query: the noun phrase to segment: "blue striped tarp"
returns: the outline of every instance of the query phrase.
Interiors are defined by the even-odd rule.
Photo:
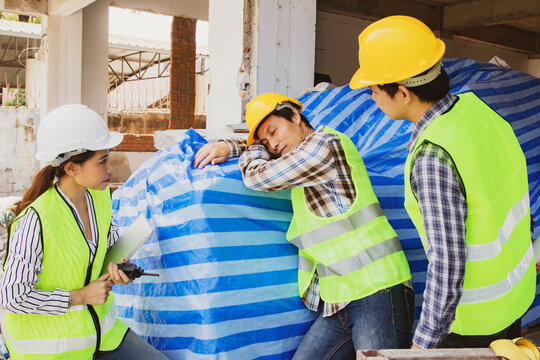
[[[206,141],[191,129],[177,145],[161,151],[145,162],[113,196],[114,219],[122,229],[129,226],[139,214],[145,214],[156,231],[132,260],[148,270],[160,272],[161,278],[142,278],[127,286],[116,286],[114,290],[121,317],[137,332],[172,359],[289,359],[312,322],[314,314],[305,309],[297,294],[296,276],[297,250],[286,242],[285,233],[292,215],[288,191],[270,194],[252,191],[244,187],[236,158],[218,166],[208,166],[201,170],[190,167],[193,155]],[[403,167],[407,154],[406,145],[412,130],[412,124],[402,121],[390,121],[374,104],[367,89],[353,90],[345,86],[331,90],[307,94],[300,98],[305,107],[304,112],[314,127],[327,125],[347,134],[357,146],[364,160],[377,195],[386,214],[400,237],[412,270],[418,317],[422,300],[427,262],[417,234],[403,207]],[[444,64],[452,80],[451,87],[453,93],[472,91],[511,122],[527,158],[530,188],[531,212],[539,224],[540,209],[540,80],[525,74],[463,59],[448,59]],[[536,303],[524,319],[524,326],[540,319],[540,304]]]
[[[191,163],[194,153],[207,141],[190,129],[178,145],[161,151],[144,163],[113,195],[114,219],[122,229],[129,226],[139,214],[145,214],[156,231],[135,256],[133,262],[147,270],[161,273],[159,278],[142,278],[127,286],[116,286],[114,290],[120,315],[131,328],[172,359],[290,359],[313,320],[314,314],[305,308],[298,296],[297,283],[297,250],[284,239],[292,214],[292,210],[288,191],[271,194],[256,192],[244,187],[236,158],[220,166],[209,166],[201,170],[192,168]]]

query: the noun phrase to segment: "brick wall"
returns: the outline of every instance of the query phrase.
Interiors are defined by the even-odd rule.
[[[194,109],[195,111],[195,70],[196,48],[195,33],[196,35],[196,20],[180,17],[173,17],[171,36],[171,54],[170,77],[171,110],[170,117],[169,129],[187,129],[195,126]]]
[[[128,133],[131,134],[148,135],[152,134],[156,131],[161,131],[169,129],[170,113],[162,113],[142,111],[108,111],[108,130],[120,132],[124,134]]]
[[[124,134],[124,138],[121,144],[111,150],[115,151],[132,152],[154,152],[158,150],[154,146],[154,135],[142,135],[128,134]]]

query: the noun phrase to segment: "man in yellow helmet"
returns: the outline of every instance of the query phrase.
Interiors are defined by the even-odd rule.
[[[384,214],[374,193],[362,159],[352,141],[343,134],[329,128],[313,129],[301,113],[302,105],[299,101],[277,93],[267,93],[257,97],[247,104],[246,121],[250,131],[246,142],[229,140],[206,145],[197,152],[193,164],[200,168],[209,163],[216,164],[240,155],[239,163],[246,186],[254,190],[271,191],[290,189],[294,215],[286,238],[299,249],[298,280],[299,293],[305,305],[311,310],[319,312],[319,316],[304,338],[293,359],[316,359],[320,358],[347,359],[354,358],[356,349],[406,348],[410,346],[413,294],[410,285],[410,271],[398,238]]]
[[[429,261],[422,313],[413,338],[413,348],[454,347],[487,347],[494,339],[520,336],[521,319],[535,298],[535,262],[531,244],[529,221],[530,216],[527,174],[525,158],[510,124],[471,92],[456,96],[449,94],[449,79],[440,62],[446,46],[419,20],[405,16],[391,16],[372,23],[359,36],[359,69],[351,79],[350,88],[371,87],[373,101],[393,120],[408,120],[416,125],[408,145],[409,154],[405,166],[405,206],[419,233]]]

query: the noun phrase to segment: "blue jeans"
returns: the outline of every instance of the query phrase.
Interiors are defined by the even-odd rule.
[[[122,343],[114,351],[98,352],[96,359],[99,360],[138,360],[136,359],[147,360],[151,359],[164,360],[168,359],[164,355],[140,337],[132,330],[128,330]]]
[[[352,302],[337,313],[329,317],[322,317],[321,306],[319,308],[319,316],[303,339],[292,360],[304,360],[323,359],[327,360],[348,359],[355,359],[356,350],[409,348],[411,343],[411,335],[414,312],[414,294],[412,290],[403,284],[399,284],[390,288],[384,289],[367,297]]]

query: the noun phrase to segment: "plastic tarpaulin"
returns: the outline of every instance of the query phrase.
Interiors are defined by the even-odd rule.
[[[147,270],[161,273],[161,278],[142,278],[127,286],[116,286],[114,290],[120,315],[128,325],[172,359],[290,359],[313,319],[313,313],[305,309],[298,296],[296,280],[297,257],[295,248],[286,242],[285,235],[292,214],[288,191],[269,194],[249,190],[243,185],[236,158],[218,166],[208,166],[203,169],[192,169],[191,162],[194,154],[205,141],[191,129],[178,144],[157,153],[143,164],[113,196],[114,219],[122,229],[126,227],[140,214],[145,214],[156,231],[132,260]],[[304,105],[304,113],[314,126],[327,125],[348,135],[356,145],[364,160],[376,193],[387,216],[399,235],[411,268],[416,296],[416,319],[420,313],[427,263],[419,238],[403,207],[403,167],[407,154],[406,145],[414,128],[410,122],[389,120],[372,101],[369,89],[352,90],[345,86],[331,90],[307,94],[300,98]],[[531,212],[538,224],[540,210],[540,80],[522,73],[464,59],[447,59],[444,65],[451,79],[451,93],[473,91],[511,123],[527,158],[530,188]],[[535,322],[540,318],[540,303],[536,302],[523,320],[525,325]],[[537,227],[534,237],[540,233]]]
[[[177,145],[159,152],[143,164],[113,196],[114,218],[121,228],[128,226],[141,214],[145,214],[156,231],[136,254],[133,262],[147,270],[160,273],[160,278],[142,278],[127,286],[116,286],[114,291],[120,315],[131,328],[172,359],[204,359],[208,358],[233,359],[290,359],[313,320],[314,313],[306,309],[298,296],[297,283],[297,249],[285,241],[285,233],[291,220],[292,210],[288,191],[270,194],[251,191],[244,186],[236,158],[220,166],[208,166],[201,170],[192,168],[191,163],[194,154],[206,141],[192,129]]]

